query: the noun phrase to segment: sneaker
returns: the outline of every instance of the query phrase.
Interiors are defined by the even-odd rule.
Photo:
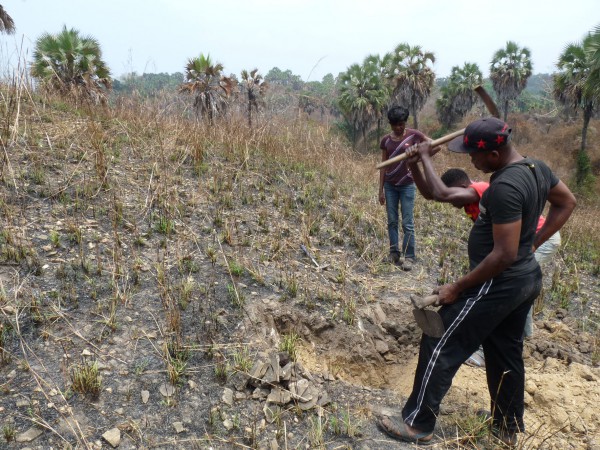
[[[409,271],[413,269],[414,263],[415,263],[414,258],[403,258],[398,264],[401,268],[401,269],[405,271]]]
[[[476,367],[485,368],[485,359],[483,351],[480,347],[479,349],[470,356],[465,362],[465,364],[470,366],[472,367]]]

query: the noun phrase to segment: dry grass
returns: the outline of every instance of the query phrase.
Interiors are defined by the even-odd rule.
[[[2,218],[2,261],[28,274],[9,295],[3,292],[0,305],[15,304],[47,342],[60,342],[67,356],[77,345],[68,337],[56,338],[57,326],[69,323],[71,316],[63,311],[76,311],[86,305],[91,332],[82,339],[88,347],[100,348],[127,328],[126,317],[150,290],[159,307],[142,311],[155,326],[164,345],[151,346],[162,366],[152,368],[176,386],[197,368],[190,363],[192,349],[201,348],[212,360],[212,374],[223,383],[234,370],[247,371],[250,365],[248,348],[227,353],[216,342],[228,331],[223,323],[223,310],[255,321],[248,311],[250,301],[240,289],[240,281],[281,286],[281,301],[297,301],[311,311],[321,306],[351,327],[356,321],[358,308],[371,302],[375,293],[358,281],[361,277],[385,275],[389,268],[382,264],[382,250],[386,245],[385,213],[377,202],[377,151],[369,155],[353,152],[332,127],[288,114],[265,113],[251,130],[234,111],[213,127],[187,119],[187,105],[180,99],[164,96],[147,103],[135,98],[118,99],[111,108],[99,110],[45,94],[40,97],[26,85],[0,85],[2,146],[0,214]],[[421,255],[441,283],[465,271],[464,245],[469,224],[451,207],[418,201],[416,211]],[[598,276],[598,204],[591,200],[578,210],[564,231],[561,255],[565,270],[578,280]],[[573,167],[557,151],[537,150],[536,142],[548,141],[547,134],[528,121],[519,119],[519,147],[549,161],[561,177],[570,177]],[[324,431],[347,437],[358,436],[358,423],[348,408],[326,418],[311,417],[310,442],[315,446],[325,445]],[[28,363],[38,357],[28,348],[28,338],[10,315],[0,316],[0,350],[3,364],[13,359],[7,348],[13,331],[23,350],[17,358]],[[97,394],[100,389],[96,363],[84,362],[63,369],[75,392]],[[316,283],[325,275],[302,270],[302,264],[289,265],[299,258],[299,243],[314,252],[317,263],[322,264],[319,249],[340,249],[328,270],[330,285]],[[551,141],[568,150],[578,127],[569,123],[551,131]],[[463,167],[477,179],[467,159],[445,152],[435,158],[439,169],[452,166]],[[41,296],[31,285],[32,276],[53,275],[51,293]],[[301,337],[292,330],[283,336],[282,347],[294,360]],[[60,385],[47,370],[34,377],[45,394]],[[462,443],[470,441],[472,424],[460,424]],[[75,429],[76,442],[83,448],[91,448],[83,432]],[[591,316],[581,325],[598,333],[598,322]],[[583,289],[579,299],[597,299],[597,293]],[[137,363],[135,372],[146,373],[146,363]],[[13,439],[12,430],[7,424],[5,440]],[[414,281],[409,289],[425,289],[421,283]],[[423,123],[432,129],[435,125],[424,116]],[[72,335],[81,337],[83,332],[69,328]],[[135,345],[145,337],[135,335]],[[591,153],[597,161],[597,147]]]

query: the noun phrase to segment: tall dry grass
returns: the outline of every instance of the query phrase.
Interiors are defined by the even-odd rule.
[[[50,189],[55,196],[79,183],[81,190],[99,188],[111,173],[104,158],[106,152],[119,148],[146,163],[159,173],[171,174],[191,160],[200,171],[207,155],[236,161],[242,169],[252,160],[265,161],[263,168],[273,173],[289,171],[319,172],[332,179],[352,201],[362,214],[375,220],[380,228],[385,228],[382,208],[377,204],[378,173],[374,168],[380,153],[376,148],[370,155],[354,151],[347,141],[329,124],[307,119],[296,111],[263,112],[252,129],[247,126],[241,108],[234,108],[214,126],[196,120],[189,108],[190,100],[184,97],[164,93],[148,101],[134,96],[117,98],[108,109],[88,105],[76,108],[63,99],[45,93],[43,97],[33,93],[31,83],[23,83],[24,77],[15,77],[11,83],[2,85],[2,117],[3,173],[12,170],[6,149],[25,139],[34,166],[45,159],[43,152],[59,153],[64,160],[76,159],[81,161],[80,170],[67,177],[63,184]],[[559,177],[569,184],[574,174],[574,155],[580,143],[580,126],[579,122],[546,121],[514,114],[509,121],[515,130],[514,143],[522,154],[545,160]],[[588,219],[596,216],[600,207],[599,195],[579,198],[580,206],[564,229],[569,242],[585,242],[586,260],[594,261],[598,253],[598,221]],[[436,156],[435,163],[440,172],[450,167],[464,168],[474,180],[487,180],[489,176],[476,171],[466,156],[443,151]],[[592,120],[589,132],[589,154],[596,167],[600,159],[600,144],[596,138],[598,121]],[[95,156],[95,170],[99,187],[83,186],[90,181],[89,173],[85,182],[83,167],[91,154]],[[29,120],[34,117],[43,124],[34,131],[26,122],[19,133],[21,116],[27,108]],[[430,132],[436,126],[430,117],[422,115],[421,120]],[[583,252],[580,245],[571,244],[563,249],[568,255],[569,247]],[[114,175],[111,182],[118,184],[127,182]],[[463,121],[463,126],[475,117],[470,116]],[[118,172],[118,162],[111,167]],[[46,140],[47,148],[38,144]]]
[[[117,98],[108,109],[89,104],[75,106],[64,98],[54,97],[49,93],[35,93],[31,83],[22,70],[20,75],[3,84],[0,93],[0,109],[2,113],[2,175],[8,175],[7,182],[17,184],[17,171],[43,174],[43,162],[52,154],[65,161],[79,160],[77,168],[63,179],[48,183],[49,195],[56,196],[73,188],[86,192],[101,189],[111,182],[126,190],[127,180],[119,176],[119,157],[115,158],[114,152],[140,159],[139,169],[148,163],[149,171],[170,176],[190,161],[201,171],[207,155],[236,161],[242,169],[255,160],[265,161],[263,169],[275,173],[289,170],[322,173],[342,189],[364,216],[372,218],[384,228],[382,209],[377,203],[378,172],[374,169],[380,154],[378,148],[368,155],[353,151],[348,142],[329,124],[307,119],[291,107],[263,112],[252,129],[246,125],[242,106],[233,109],[214,126],[196,121],[190,107],[190,99],[165,92],[148,101],[135,96]],[[522,154],[542,159],[568,184],[574,172],[574,155],[580,143],[580,125],[577,121],[565,123],[559,119],[545,120],[513,114],[509,120],[515,132],[514,143]],[[598,221],[588,219],[596,216],[600,208],[599,195],[579,199],[580,205],[565,229],[569,242],[586,242],[586,260],[594,260],[598,253]],[[449,167],[462,167],[476,180],[487,180],[488,176],[474,170],[466,156],[443,151],[436,156],[435,163],[440,172]],[[14,145],[24,146],[22,150],[30,155],[30,167],[13,168],[7,152]],[[589,153],[595,167],[600,164],[600,142],[596,139],[598,120],[592,120],[589,132]],[[424,115],[419,119],[430,133],[436,125],[431,117]],[[573,248],[579,250],[582,246],[572,244],[563,251]],[[164,202],[169,194],[166,190],[161,194]],[[470,116],[463,121],[462,126],[475,117]],[[95,174],[97,186],[93,183],[91,174]]]

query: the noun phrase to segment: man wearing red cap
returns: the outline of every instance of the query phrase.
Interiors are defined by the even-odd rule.
[[[521,156],[510,142],[511,130],[503,121],[492,117],[470,123],[463,135],[449,144],[449,150],[470,155],[472,164],[481,171],[492,174],[489,187],[481,196],[480,213],[471,230],[468,243],[470,271],[459,279],[436,289],[442,307],[439,311],[447,330],[441,338],[422,336],[413,389],[402,411],[402,420],[384,416],[379,423],[383,430],[395,438],[412,442],[426,442],[431,440],[441,401],[450,387],[454,375],[462,363],[482,344],[485,352],[487,382],[491,399],[493,433],[505,444],[516,445],[518,432],[523,431],[524,394],[523,331],[528,311],[541,290],[542,274],[532,252],[561,228],[570,216],[576,204],[574,195],[543,162]],[[426,142],[418,145],[418,155],[412,157],[413,163],[420,157],[432,189],[442,188],[443,182],[434,171],[431,156],[436,151]],[[536,225],[547,200],[550,204],[546,222],[536,234]]]

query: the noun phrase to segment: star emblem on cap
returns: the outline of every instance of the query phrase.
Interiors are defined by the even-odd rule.
[[[480,149],[485,149],[486,144],[484,140],[482,138],[481,140],[477,142],[477,148]]]
[[[496,143],[499,145],[503,143],[505,141],[505,137],[500,135],[498,135],[496,139]]]

